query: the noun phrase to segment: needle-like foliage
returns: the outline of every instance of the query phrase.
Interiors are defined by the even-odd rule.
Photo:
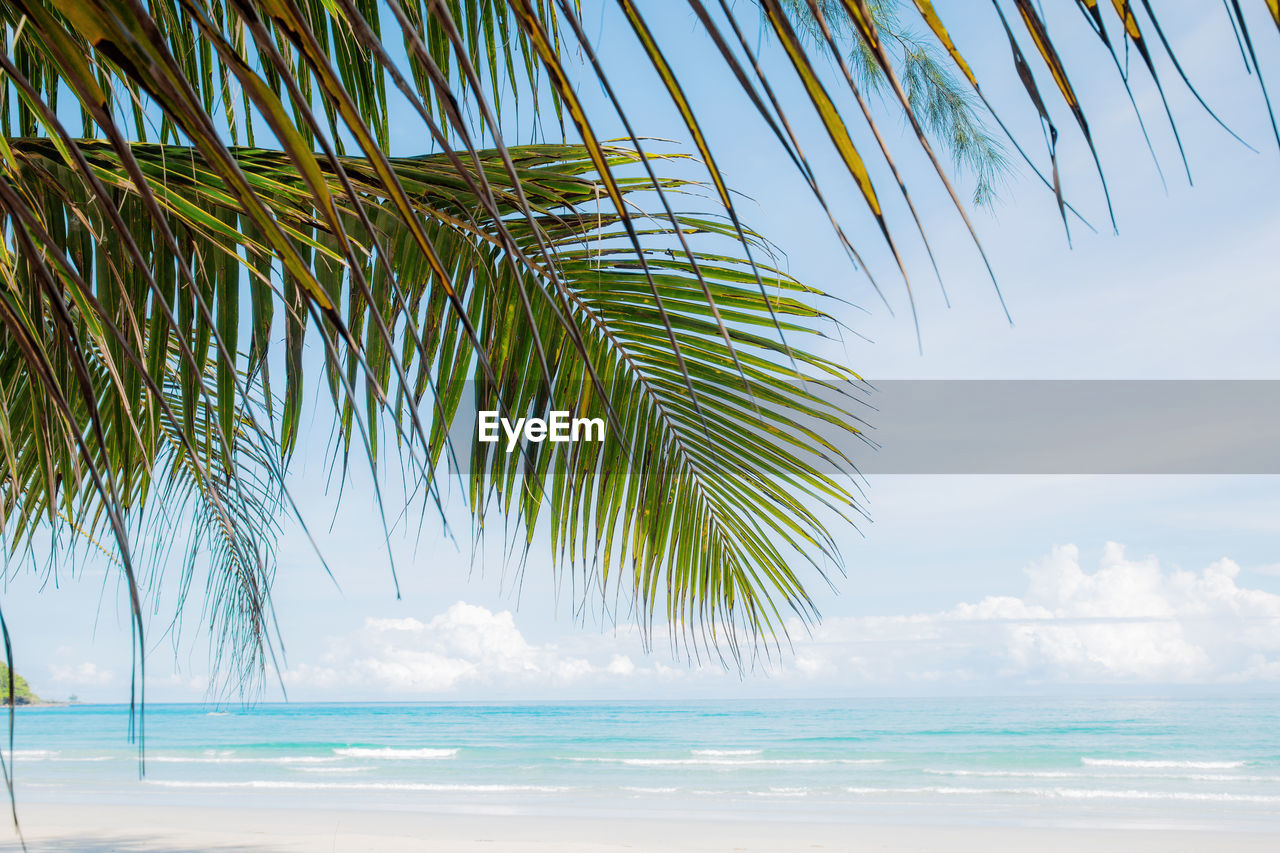
[[[976,94],[952,64],[942,48],[904,20],[904,0],[869,0],[867,6],[877,31],[889,49],[890,60],[901,81],[911,109],[932,140],[950,153],[954,167],[972,180],[971,199],[976,206],[992,206],[998,198],[998,188],[1008,177],[1010,168],[1005,147],[989,126],[992,118]],[[788,0],[790,11],[802,32],[806,32],[819,54],[825,45],[821,17],[836,36],[836,47],[845,49],[849,66],[860,86],[890,100],[894,97],[888,75],[879,63],[876,51],[860,33],[840,0],[823,0],[812,7],[808,0]]]

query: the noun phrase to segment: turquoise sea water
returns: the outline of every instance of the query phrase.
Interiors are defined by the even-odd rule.
[[[274,704],[218,710],[196,705],[148,705],[146,712],[146,773],[140,779],[136,749],[126,742],[128,711],[120,706],[75,706],[21,710],[17,717],[15,765],[19,801],[392,809],[518,813],[752,817],[787,820],[1166,826],[1280,829],[1280,700],[915,699],[763,702],[520,704]]]

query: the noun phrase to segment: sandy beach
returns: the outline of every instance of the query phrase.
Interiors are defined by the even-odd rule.
[[[401,812],[154,807],[148,808],[31,804],[19,810],[31,853],[196,853],[346,853],[420,851],[512,851],[516,853],[550,853],[558,851],[651,853],[721,851],[806,851],[818,850],[917,851],[970,851],[1059,853],[1087,850],[1093,853],[1223,853],[1227,851],[1272,851],[1280,848],[1280,833],[1142,829],[1073,829],[999,826],[929,827],[779,821],[615,819],[494,815],[452,816]],[[6,830],[3,852],[20,850],[11,830]]]

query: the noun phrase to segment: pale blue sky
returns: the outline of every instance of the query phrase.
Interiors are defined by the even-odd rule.
[[[393,538],[404,597],[396,602],[367,478],[355,475],[329,533],[333,494],[324,495],[327,422],[321,414],[294,469],[292,485],[343,590],[334,589],[295,530],[282,543],[275,601],[288,652],[290,697],[294,699],[802,695],[1177,689],[1272,691],[1280,679],[1280,484],[1268,477],[876,477],[869,484],[874,524],[840,534],[850,572],[832,591],[813,585],[825,624],[811,639],[797,632],[795,652],[769,677],[692,670],[660,644],[646,657],[624,612],[616,629],[601,626],[596,610],[575,622],[572,591],[553,582],[546,550],[534,548],[519,597],[496,547],[473,569],[468,548],[444,539],[432,514],[419,540]],[[1064,113],[1060,152],[1069,194],[1103,233],[1073,227],[1075,250],[1068,251],[1052,196],[1019,169],[994,210],[975,213],[975,223],[996,267],[1016,325],[1008,326],[959,223],[920,156],[899,156],[947,277],[953,306],[947,310],[918,244],[902,240],[919,295],[925,353],[918,354],[903,292],[859,203],[812,127],[808,152],[839,188],[835,206],[884,283],[898,315],[891,318],[839,251],[823,218],[758,124],[745,133],[733,118],[743,106],[684,12],[660,24],[676,67],[710,69],[685,81],[732,185],[752,197],[743,215],[784,249],[793,274],[867,308],[840,315],[874,343],[849,338],[839,356],[871,378],[1280,378],[1280,240],[1280,156],[1218,4],[1183,2],[1178,21],[1204,20],[1169,33],[1203,95],[1261,154],[1242,149],[1205,115],[1167,67],[1161,66],[1197,182],[1189,189],[1154,91],[1137,71],[1135,89],[1169,182],[1164,193],[1111,69],[1083,27],[1059,47],[1095,73],[1074,79],[1092,119],[1122,233],[1112,237],[1086,150]],[[20,572],[3,597],[19,667],[41,695],[127,701],[129,640],[121,590],[105,563],[89,563],[82,577],[37,592],[38,578]],[[1023,95],[1008,86],[1009,51],[986,12],[952,22],[957,40],[1030,153],[1044,161],[1039,129]],[[200,699],[208,667],[199,629],[191,619],[176,650],[164,643],[149,656],[151,698]],[[687,136],[650,76],[615,78],[642,132],[680,140]],[[640,64],[613,11],[596,20],[612,68]],[[1260,16],[1256,42],[1280,88],[1280,41]],[[420,137],[408,120],[395,123],[405,154]],[[901,142],[900,121],[886,109],[884,127]],[[157,638],[168,615],[162,608],[150,635]],[[467,518],[455,505],[454,522],[464,532]]]

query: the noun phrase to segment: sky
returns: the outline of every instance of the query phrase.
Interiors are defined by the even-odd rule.
[[[1280,689],[1280,481],[1265,476],[872,476],[866,486],[872,523],[837,531],[848,575],[811,580],[822,624],[790,626],[791,646],[740,671],[674,655],[661,626],[649,647],[627,609],[612,615],[577,606],[570,578],[556,577],[543,541],[517,575],[494,540],[474,560],[464,532],[456,542],[429,513],[422,530],[391,538],[402,595],[397,599],[367,476],[357,470],[338,507],[323,459],[329,426],[320,413],[291,475],[291,487],[335,576],[330,581],[296,527],[283,536],[274,599],[286,655],[281,680],[290,700],[655,699],[743,697],[1137,692],[1270,693]],[[892,315],[844,258],[806,190],[783,168],[763,128],[743,124],[728,79],[683,11],[655,23],[673,62],[701,115],[730,184],[750,196],[742,215],[779,245],[791,273],[859,306],[833,309],[866,340],[848,335],[828,352],[871,379],[1280,379],[1280,205],[1280,154],[1220,6],[1182,1],[1170,37],[1202,94],[1260,154],[1239,146],[1206,116],[1164,62],[1161,69],[1196,183],[1188,187],[1155,90],[1136,72],[1135,92],[1169,184],[1165,191],[1109,68],[1084,26],[1059,46],[1070,58],[1102,157],[1121,235],[1111,235],[1089,153],[1063,115],[1060,154],[1068,194],[1099,228],[1098,235],[1076,226],[1068,249],[1052,195],[1017,169],[994,207],[973,214],[1015,322],[1008,323],[966,234],[922,157],[899,156],[945,275],[951,306],[945,304],[919,244],[902,243],[918,296],[923,352],[919,351],[903,290],[830,151],[816,143],[808,153],[837,187],[833,204],[885,284]],[[14,573],[2,598],[19,669],[40,696],[110,702],[128,701],[130,643],[122,590],[111,565],[90,559],[78,575],[51,582],[25,570]],[[1036,118],[1010,80],[1008,47],[980,12],[948,23],[1002,115],[1038,161],[1044,160]],[[176,639],[162,631],[169,615],[162,606],[151,619],[148,692],[151,701],[197,701],[206,696],[210,667],[199,624],[188,617]],[[616,78],[634,119],[647,134],[682,141],[688,136],[651,76],[632,74]],[[635,67],[639,58],[616,13],[593,18],[612,69]],[[1280,81],[1280,40],[1262,17],[1255,37],[1272,80]],[[419,138],[406,120],[394,142],[407,154]],[[906,134],[886,107],[883,126],[902,143]],[[465,508],[455,499],[448,520],[466,532]],[[263,698],[280,699],[281,686],[268,686]],[[783,99],[804,97],[786,83]]]

